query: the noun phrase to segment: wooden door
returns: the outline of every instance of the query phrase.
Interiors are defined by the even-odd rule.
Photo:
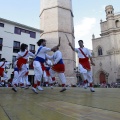
[[[100,82],[101,83],[106,83],[106,79],[105,74],[104,72],[101,72],[99,76]]]

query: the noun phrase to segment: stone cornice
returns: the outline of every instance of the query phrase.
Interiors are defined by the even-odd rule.
[[[61,6],[55,6],[47,8],[43,9],[40,13],[40,14],[39,18],[45,10],[47,10],[55,8],[59,8],[67,10],[71,12],[72,17],[74,17],[72,10]]]
[[[120,32],[120,28],[118,29],[111,29],[107,31],[104,31],[106,32],[99,34],[102,36],[107,35],[111,33],[115,33]]]
[[[74,37],[72,38],[75,38],[74,34],[69,32],[62,31],[56,30],[56,31],[44,32],[40,34],[40,37],[44,35],[45,34],[57,32],[61,32],[66,34],[70,34]]]

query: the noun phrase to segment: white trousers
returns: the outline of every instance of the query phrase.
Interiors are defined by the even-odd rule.
[[[7,73],[4,72],[3,75],[2,80],[6,82],[8,81],[8,78]]]
[[[58,73],[54,71],[51,69],[50,68],[50,73],[51,77],[55,77],[55,73],[57,73],[60,80],[61,80],[62,84],[66,84],[66,80],[65,75],[64,73]]]
[[[18,71],[14,71],[14,77],[12,83],[13,86],[15,84],[18,85]]]
[[[80,73],[82,74],[83,80],[88,80],[89,83],[92,83],[93,82],[92,75],[92,71],[91,70],[89,71],[83,68],[81,64],[79,64],[78,67]]]
[[[33,63],[34,68],[34,72],[35,76],[34,79],[34,83],[38,82],[36,81],[41,81],[43,73],[41,64],[39,63],[41,62],[35,61]]]
[[[43,76],[44,81],[47,82],[52,83],[52,79],[51,76],[47,76],[46,71],[44,71]]]
[[[23,78],[23,83],[26,83],[24,84],[29,85],[30,84],[28,80],[28,75],[25,75]]]
[[[18,76],[17,80],[18,78],[18,83],[23,84],[24,82],[23,83],[23,78],[28,70],[27,71],[27,67],[25,63],[23,66],[22,64],[22,67],[20,71],[19,72]]]

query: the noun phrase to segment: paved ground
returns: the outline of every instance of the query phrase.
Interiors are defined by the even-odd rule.
[[[86,91],[82,88],[68,88],[67,92],[61,93],[58,91],[62,88],[55,88],[52,90],[49,88],[44,88],[44,92],[39,92],[39,94],[34,94],[31,89],[26,90],[22,89],[19,88],[19,92],[15,93],[10,89],[12,88],[0,88],[0,120],[120,120],[120,88],[101,88],[95,89],[96,91],[95,93],[91,93],[88,88]]]

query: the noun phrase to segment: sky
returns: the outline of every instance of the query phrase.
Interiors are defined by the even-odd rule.
[[[73,11],[74,17],[75,38],[75,46],[78,47],[77,41],[81,38],[84,42],[84,46],[92,50],[92,35],[94,34],[96,39],[97,38],[100,37],[100,22],[101,18],[104,22],[106,20],[105,7],[105,6],[109,5],[113,5],[114,9],[115,14],[116,13],[120,12],[120,0],[72,0]],[[0,18],[8,19],[9,20],[23,24],[36,28],[40,29],[40,21],[39,17],[40,11],[40,0],[0,0]]]

